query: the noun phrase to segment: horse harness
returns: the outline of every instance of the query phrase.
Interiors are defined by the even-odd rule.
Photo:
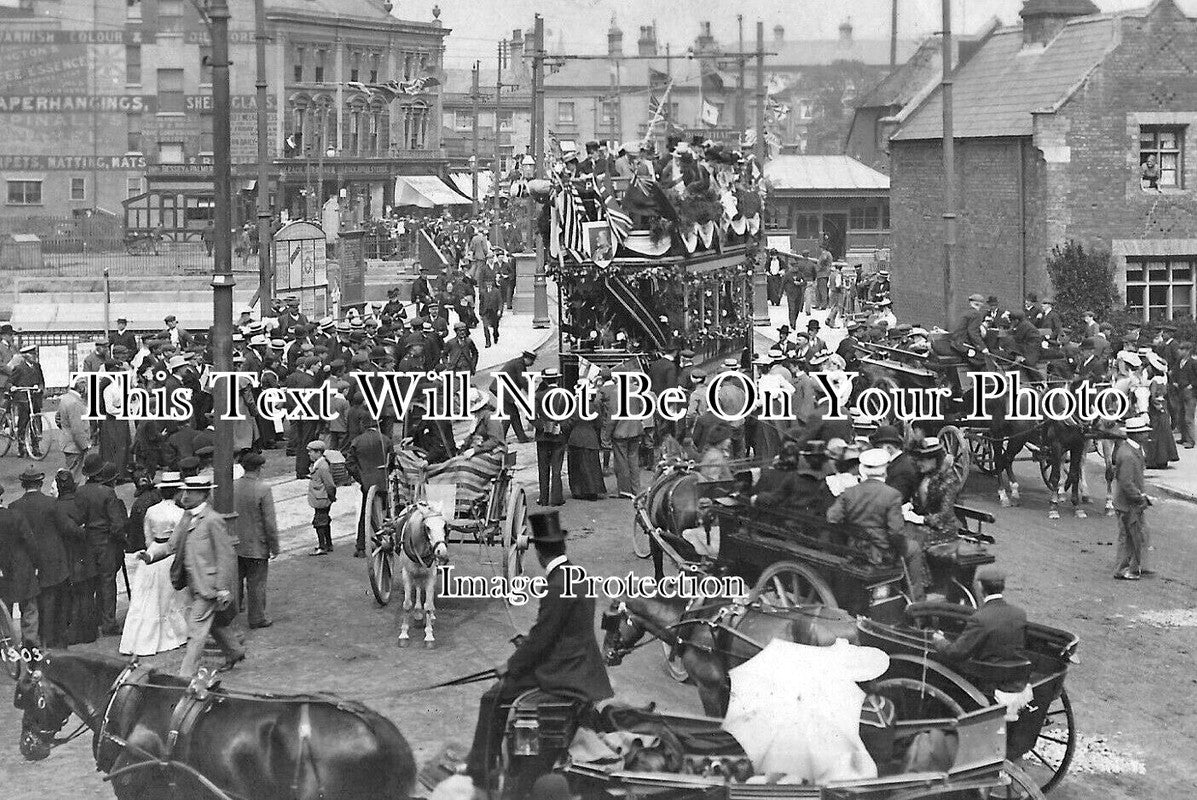
[[[431,569],[436,561],[436,547],[428,538],[429,549],[425,552],[420,552],[416,549],[413,536],[409,536],[410,525],[417,524],[422,525],[427,518],[439,515],[432,507],[423,502],[418,502],[411,505],[407,511],[402,515],[399,527],[400,545],[403,553],[407,558],[424,569]]]

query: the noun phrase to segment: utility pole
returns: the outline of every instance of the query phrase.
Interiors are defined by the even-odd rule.
[[[952,40],[951,23],[951,0],[942,0],[943,33],[942,38],[942,106],[944,190],[944,271],[943,275],[944,287],[945,318],[949,325],[949,329],[953,329],[959,317],[959,306],[956,297],[958,283],[954,255],[956,240],[956,193],[954,160]]]
[[[471,158],[472,204],[472,214],[476,217],[479,211],[478,190],[479,127],[480,73],[480,61],[475,61],[472,70],[472,91],[471,95],[473,120],[472,127],[472,154]],[[496,120],[496,137],[497,135],[497,118]]]
[[[737,87],[735,110],[735,123],[737,130],[743,131],[746,126],[746,105],[745,101],[746,81],[746,62],[743,55],[744,49],[744,39],[743,14],[737,14],[738,28],[738,64]]]
[[[494,135],[495,139],[492,166],[493,218],[491,230],[491,242],[496,245],[500,243],[499,207],[499,197],[501,150],[500,132],[501,126],[501,94],[504,86],[502,78],[504,55],[507,40],[501,40],[497,46],[497,57],[494,112],[495,116]]]
[[[268,37],[266,30],[265,0],[255,0],[256,100],[257,168],[257,216],[259,283],[258,295],[260,302],[261,314],[264,318],[270,310],[273,284],[271,269],[271,218],[270,201],[268,123],[267,116],[266,45]]]
[[[891,70],[897,67],[897,50],[898,28],[898,0],[891,0],[891,25],[890,48],[890,64]]]
[[[227,0],[211,0],[208,10],[212,47],[213,146],[214,160],[215,222],[214,273],[212,281],[214,319],[212,349],[213,368],[217,372],[232,372],[232,323],[234,278],[232,271],[231,232],[231,202],[230,103],[228,33],[230,15]],[[214,472],[216,487],[212,495],[213,508],[218,513],[230,515],[233,511],[232,467],[233,463],[233,421],[221,413],[214,416],[215,439]],[[227,391],[235,391],[235,384],[228,382]]]
[[[761,181],[762,180],[766,157],[765,130],[765,118],[766,94],[764,72],[764,22],[758,19],[756,29],[756,130],[755,153]],[[753,307],[753,325],[768,325],[770,321],[767,303],[766,255],[764,247],[758,247],[752,275]]]
[[[532,67],[532,147],[534,177],[539,177],[543,167],[544,149],[544,91],[543,82],[544,60],[544,20],[540,14],[536,14],[534,20]],[[536,256],[532,323],[534,328],[547,328],[552,324],[548,312],[547,281],[544,246],[535,218],[536,204],[530,195],[527,201],[530,232],[533,238]]]

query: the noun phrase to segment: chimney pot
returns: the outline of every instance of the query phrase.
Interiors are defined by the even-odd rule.
[[[851,43],[853,39],[853,27],[850,19],[847,19],[839,25],[839,38],[842,43]]]
[[[773,29],[774,37],[775,41],[780,43],[784,41],[785,33],[785,29],[783,25],[777,23]]]
[[[1064,28],[1070,18],[1100,13],[1100,9],[1089,0],[1026,0],[1020,12],[1023,22],[1023,46],[1046,45]]]

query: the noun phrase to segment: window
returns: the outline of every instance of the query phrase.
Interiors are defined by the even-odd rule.
[[[881,230],[890,230],[890,205],[888,199],[881,202]]]
[[[350,56],[350,81],[357,82],[360,80],[361,62],[361,54],[358,52],[353,52]]]
[[[140,21],[142,17],[141,6],[141,0],[127,0],[127,12],[126,10],[127,19]]]
[[[142,178],[138,176],[134,177],[126,177],[126,199],[142,194]]]
[[[514,111],[499,111],[499,131],[512,131],[514,126]]]
[[[808,213],[797,213],[794,219],[794,228],[797,235],[800,239],[809,239],[818,240],[820,237],[820,220],[818,214]]]
[[[1183,142],[1185,129],[1181,127],[1151,126],[1141,126],[1140,131],[1140,150],[1139,161],[1142,172],[1142,187],[1146,189],[1167,187],[1178,188],[1182,187],[1183,163]]]
[[[875,204],[867,204],[860,203],[851,205],[849,215],[849,230],[877,230],[880,226],[880,207]]]
[[[369,83],[377,83],[379,80],[379,71],[381,56],[377,53],[370,54],[370,60]]]
[[[142,80],[141,73],[141,45],[127,45],[125,48],[126,62],[126,84],[140,85]]]
[[[70,177],[70,199],[73,201],[81,201],[86,200],[86,179],[83,177]]]
[[[160,142],[158,148],[158,164],[181,164],[185,162],[185,157],[184,144],[181,142]]]
[[[295,82],[304,82],[304,67],[305,49],[302,47],[295,47],[295,59],[293,69],[293,78]]]
[[[361,141],[361,111],[355,109],[350,111],[348,123],[348,142],[347,142],[349,153],[355,155],[359,153],[359,145]]]
[[[316,61],[314,69],[314,81],[318,83],[324,82],[325,68],[325,63],[327,50],[316,50]]]
[[[210,85],[212,82],[212,69],[211,65],[212,49],[210,45],[199,45],[199,83],[205,85]]]
[[[210,126],[205,124],[200,130],[199,135],[199,155],[212,157],[214,151],[213,144],[213,132]]]
[[[42,205],[42,180],[8,180],[7,185],[7,204],[12,205]]]
[[[559,101],[557,105],[557,120],[559,124],[569,124],[571,125],[575,123],[575,103],[572,101]]]
[[[414,55],[411,53],[403,53],[403,80],[411,80],[414,68]]]
[[[1151,322],[1182,319],[1197,314],[1197,308],[1194,304],[1197,281],[1197,255],[1166,258],[1148,258],[1128,259],[1126,267],[1126,305],[1129,316]]]
[[[158,32],[180,32],[183,26],[182,21],[185,0],[158,0]]]
[[[600,126],[609,128],[616,124],[618,113],[618,106],[616,101],[603,100],[601,104]],[[572,112],[571,114],[571,122],[572,120]]]
[[[127,152],[132,153],[142,153],[142,117],[141,113],[132,113],[127,115]]]
[[[665,109],[668,119],[673,120],[679,119],[679,104],[676,102],[667,102]]]
[[[184,71],[180,69],[158,69],[157,74],[157,113],[184,114]]]
[[[401,146],[406,149],[421,150],[426,147],[428,120],[428,108],[420,103],[403,107],[402,130],[403,137]]]
[[[473,114],[469,111],[459,110],[455,112],[455,128],[458,130],[471,130],[473,126]]]

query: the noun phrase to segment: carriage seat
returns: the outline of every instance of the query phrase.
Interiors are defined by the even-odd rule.
[[[995,690],[1011,693],[1018,693],[1029,683],[1032,672],[1032,662],[1024,657],[997,661],[987,661],[968,659],[955,665],[957,670],[963,675],[972,679],[981,691],[991,696]]]
[[[501,706],[502,711],[507,713],[507,736],[517,742],[529,732],[533,732],[541,752],[549,748],[561,748],[568,747],[584,711],[589,705],[586,701],[546,692],[540,689],[531,689],[523,693],[510,703],[506,703]]]

